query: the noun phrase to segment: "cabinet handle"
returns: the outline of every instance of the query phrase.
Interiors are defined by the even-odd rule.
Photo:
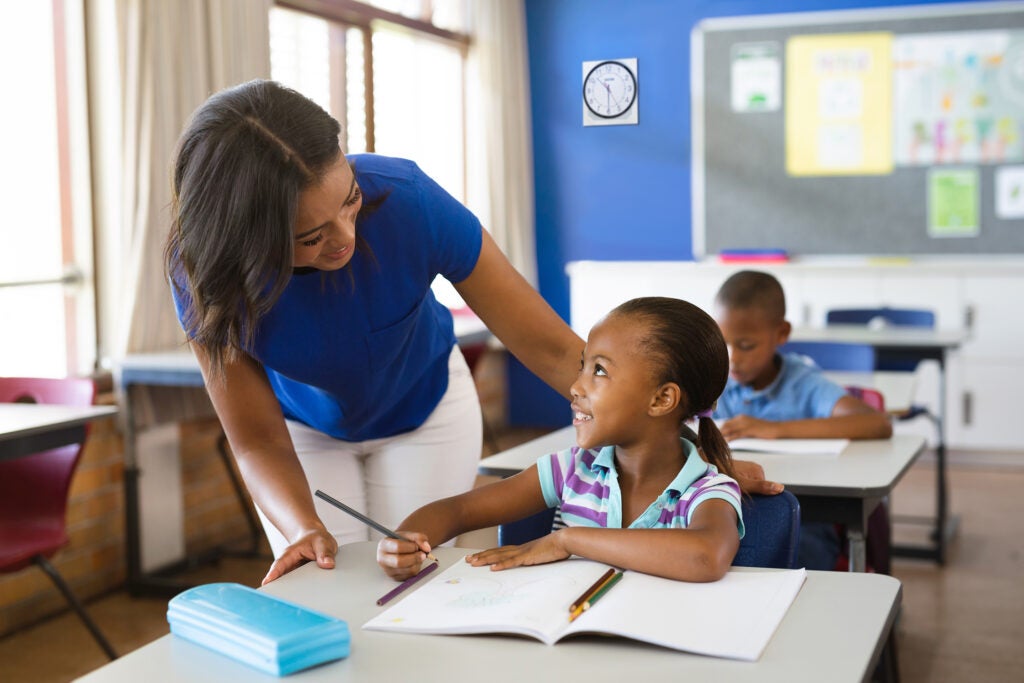
[[[964,391],[962,394],[962,420],[964,426],[971,426],[973,422],[973,393],[970,391]]]
[[[967,331],[972,333],[976,316],[976,310],[974,304],[969,304],[965,307],[964,316],[964,324]]]

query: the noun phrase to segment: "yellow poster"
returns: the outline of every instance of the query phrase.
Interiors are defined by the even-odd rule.
[[[891,115],[892,109],[892,33],[872,33],[796,36],[788,40],[786,48],[785,81],[785,124],[787,173],[796,176],[843,175],[878,175],[891,173],[893,168]]]

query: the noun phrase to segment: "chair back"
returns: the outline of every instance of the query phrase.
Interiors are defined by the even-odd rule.
[[[749,496],[744,495],[742,503],[745,533],[732,565],[737,566],[787,568],[796,568],[799,540],[800,518],[800,504],[792,493],[785,491],[779,494],[768,496],[755,495]],[[524,519],[498,527],[498,545],[518,545],[540,538],[551,531],[556,508],[551,508]]]
[[[886,307],[862,309],[838,309],[827,311],[826,318],[826,324],[849,324],[875,326],[900,326],[930,328],[935,328],[935,315],[933,311],[922,309],[897,309]]]
[[[739,566],[792,569],[797,567],[800,530],[800,507],[798,499],[787,490],[775,495],[744,495],[742,503],[745,534],[732,565]]]
[[[78,443],[0,462],[0,570],[13,571],[28,565],[35,554],[50,555],[66,541],[65,518],[68,489],[85,441]],[[91,379],[75,378],[60,379],[0,377],[0,402],[13,402],[86,406],[94,403],[95,385]]]
[[[796,353],[809,357],[823,370],[855,372],[870,372],[875,369],[876,361],[876,353],[874,347],[868,344],[845,343],[840,342],[798,341],[792,341],[780,346],[779,351],[785,353]]]
[[[883,394],[877,390],[869,388],[856,386],[846,386],[845,388],[848,394],[858,399],[879,412],[885,412],[885,404]]]

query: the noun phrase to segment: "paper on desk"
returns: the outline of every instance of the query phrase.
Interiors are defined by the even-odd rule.
[[[778,439],[740,438],[729,442],[730,448],[734,451],[787,454],[792,455],[828,455],[837,456],[842,453],[849,443],[850,439]]]

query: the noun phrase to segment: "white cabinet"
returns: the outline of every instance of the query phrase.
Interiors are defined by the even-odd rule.
[[[959,448],[1024,450],[1024,433],[1016,426],[1020,418],[1015,399],[1024,382],[1024,261],[1000,259],[932,259],[906,265],[875,266],[862,259],[829,259],[781,264],[744,265],[709,262],[578,262],[569,264],[572,327],[585,336],[592,324],[619,303],[637,296],[657,295],[681,297],[711,312],[715,293],[729,275],[747,267],[770,272],[780,280],[787,295],[787,318],[797,326],[824,326],[826,312],[833,308],[872,307],[925,308],[935,311],[938,329],[968,330],[969,336],[960,349],[949,355],[946,376],[946,429],[949,446]],[[918,371],[917,400],[937,408],[939,379],[936,363],[927,362]],[[899,429],[913,429],[931,437],[928,426],[899,425]]]

